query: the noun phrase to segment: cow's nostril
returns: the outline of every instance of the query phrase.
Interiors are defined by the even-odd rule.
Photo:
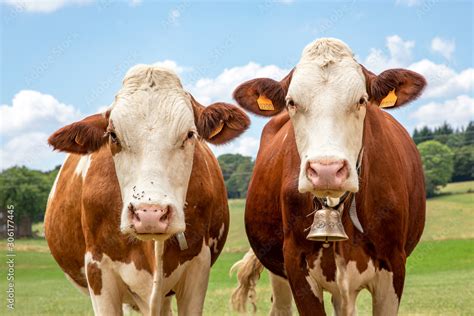
[[[164,213],[160,219],[161,222],[164,222],[168,220],[169,212],[166,212],[165,215]]]
[[[344,161],[341,168],[336,172],[336,176],[339,177],[346,177],[347,179],[348,174],[348,170],[347,163],[348,162]]]
[[[318,174],[314,171],[315,170],[310,167],[308,170],[309,176],[312,177],[317,175]]]

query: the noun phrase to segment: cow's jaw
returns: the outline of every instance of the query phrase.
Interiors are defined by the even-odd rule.
[[[193,111],[189,97],[179,85],[175,87],[138,91],[118,97],[110,115],[110,121],[121,143],[121,149],[113,154],[114,163],[123,201],[120,228],[123,233],[132,235],[142,240],[151,239],[164,240],[177,233],[184,232],[186,227],[184,211],[186,195],[193,164],[193,159],[196,137],[188,137],[189,133],[193,134],[196,130]],[[157,83],[159,87],[164,86]]]
[[[365,86],[365,79],[360,66],[353,58],[350,50],[343,42],[332,40],[319,40],[307,46],[304,51],[301,60],[294,71],[287,95],[287,101],[292,100],[295,106],[290,105],[288,109],[295,132],[297,147],[301,160],[298,188],[301,193],[309,192],[319,197],[340,197],[346,192],[357,192],[359,187],[356,165],[362,144],[364,121],[366,110],[365,104],[359,104],[362,98],[367,99],[367,94]]]

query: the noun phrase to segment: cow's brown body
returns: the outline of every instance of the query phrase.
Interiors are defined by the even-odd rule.
[[[314,219],[309,215],[314,209],[312,195],[298,193],[298,177],[300,161],[296,146],[293,128],[286,111],[272,118],[262,132],[262,137],[253,175],[248,192],[245,217],[247,235],[257,257],[271,272],[288,278],[300,315],[317,315],[324,314],[322,303],[315,295],[306,278],[310,269],[320,268],[319,276],[323,281],[317,283],[323,290],[334,291],[328,284],[335,281],[339,272],[336,263],[336,257],[346,264],[353,261],[361,275],[367,270],[370,260],[376,271],[387,271],[393,274],[393,287],[399,300],[402,295],[406,260],[420,239],[424,227],[425,213],[425,193],[421,161],[415,145],[403,127],[388,114],[373,105],[368,105],[364,129],[364,148],[360,178],[360,189],[356,196],[357,212],[365,233],[357,231],[350,220],[348,212],[350,201],[346,202],[342,221],[350,240],[334,243],[326,250],[321,243],[307,240],[308,229]],[[360,281],[360,287],[369,289],[376,298],[383,296],[386,289],[377,288],[377,281],[372,280]],[[318,258],[319,267],[313,267]],[[347,282],[354,282],[348,277]]]
[[[91,155],[92,160],[84,178],[76,172],[81,156],[70,154],[63,166],[48,205],[45,218],[45,233],[52,254],[65,273],[73,279],[75,283],[86,290],[88,285],[84,270],[84,256],[89,252],[95,260],[100,261],[106,254],[113,262],[133,263],[138,271],[146,270],[153,275],[154,258],[152,241],[144,242],[122,234],[119,229],[122,201],[110,149],[106,146]],[[167,278],[180,266],[196,257],[201,251],[204,243],[211,253],[211,265],[215,262],[223,247],[228,233],[229,217],[225,186],[217,161],[205,143],[198,142],[195,149],[193,167],[187,194],[185,216],[187,225],[185,233],[189,249],[182,251],[174,237],[166,241],[164,252],[164,274]],[[103,285],[100,271],[95,273],[92,266],[89,277],[89,284],[95,295],[100,295]],[[124,280],[122,281],[131,294],[136,290]],[[169,290],[177,291],[173,284]],[[135,303],[128,301],[124,298],[125,303]]]

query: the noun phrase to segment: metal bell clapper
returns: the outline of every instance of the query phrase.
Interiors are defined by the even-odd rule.
[[[306,238],[312,241],[323,241],[325,248],[329,247],[329,242],[332,242],[345,240],[349,239],[347,235],[342,224],[341,215],[342,215],[343,205],[341,205],[338,210],[327,206],[323,206],[323,208],[316,211],[314,215],[314,219],[310,229],[310,231]]]

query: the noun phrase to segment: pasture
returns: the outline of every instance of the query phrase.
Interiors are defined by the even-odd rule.
[[[400,315],[474,315],[474,193],[474,181],[447,185],[443,190],[443,194],[428,201],[426,226],[422,241],[408,260],[405,288],[400,310]],[[40,239],[33,240],[16,240],[15,288],[16,293],[15,315],[93,315],[90,299],[83,295],[70,284],[51,256],[45,241]],[[229,306],[229,299],[236,282],[235,276],[230,278],[228,272],[233,263],[241,258],[248,248],[243,222],[244,200],[231,200],[230,204],[231,210],[231,227],[226,248],[212,270],[205,306],[205,315],[233,315]],[[271,291],[267,274],[265,271],[257,286],[258,306],[257,315],[265,315],[269,312]],[[1,303],[0,314],[6,315],[6,270],[5,241],[1,241],[2,260],[0,273]],[[358,299],[359,315],[369,315],[371,308],[369,292],[362,291]],[[332,314],[329,295],[325,295],[325,301],[327,313]]]

